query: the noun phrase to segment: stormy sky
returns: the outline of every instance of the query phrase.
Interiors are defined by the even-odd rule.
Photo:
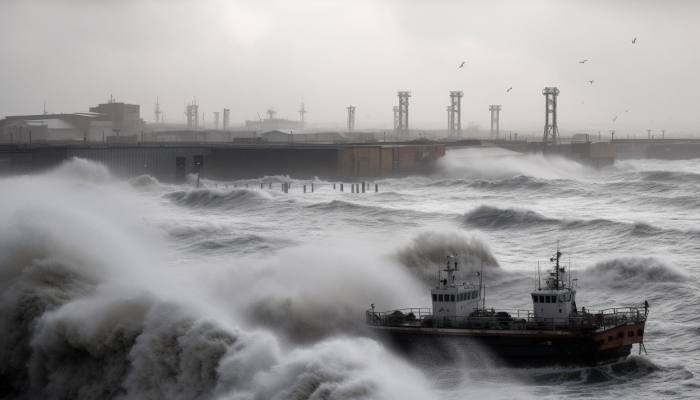
[[[462,121],[478,121],[487,129],[489,104],[502,104],[501,129],[541,130],[544,120],[543,86],[559,87],[559,127],[564,130],[657,130],[699,132],[700,2],[690,1],[420,1],[329,1],[115,0],[99,1],[77,0],[30,1],[1,0],[0,9],[0,116],[42,112],[44,101],[48,112],[80,112],[107,100],[112,92],[117,101],[140,104],[142,117],[151,123],[157,95],[168,122],[184,122],[184,103],[198,98],[207,123],[213,122],[213,112],[230,107],[232,124],[240,124],[273,106],[282,118],[297,119],[302,95],[308,109],[307,120],[320,126],[344,125],[347,105],[357,106],[357,128],[390,128],[397,90],[411,90],[410,121],[412,128],[445,129],[450,90],[464,91]]]

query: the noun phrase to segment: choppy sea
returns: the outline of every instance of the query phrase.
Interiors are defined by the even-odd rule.
[[[162,183],[149,176],[121,180],[102,165],[76,158],[45,174],[0,178],[0,398],[93,399],[457,399],[661,398],[692,399],[700,398],[700,264],[700,161],[628,160],[597,170],[564,159],[535,156],[479,157],[452,149],[430,176],[375,180],[367,194],[334,191],[332,182],[274,176],[250,181],[220,182],[204,179],[198,190],[193,176],[183,185]],[[429,289],[435,282],[435,272],[449,254],[458,258],[465,280],[484,262],[488,308],[530,309],[530,292],[536,285],[537,262],[550,258],[558,243],[578,282],[577,304],[588,309],[651,305],[645,336],[646,355],[634,351],[627,359],[595,366],[563,366],[515,368],[475,353],[472,362],[424,366],[391,351],[364,326],[365,311],[373,302],[379,310],[430,306]],[[282,182],[292,183],[288,194],[281,191]]]

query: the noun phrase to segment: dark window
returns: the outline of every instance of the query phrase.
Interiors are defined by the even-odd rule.
[[[538,296],[534,295],[536,296],[533,296],[533,300],[535,304],[536,303],[538,302]]]
[[[443,295],[441,294],[439,295],[438,296],[438,301],[442,302],[443,300]]]
[[[545,302],[547,303],[551,303],[551,296],[545,296]]]
[[[455,294],[451,295],[451,299],[450,300],[451,302],[455,302],[455,295],[453,295]]]
[[[459,297],[458,301],[460,301],[460,302],[464,300],[464,293],[460,294],[459,293]]]
[[[472,293],[472,297],[473,299],[478,298],[478,291],[473,291]]]
[[[544,300],[544,296],[539,296],[539,303],[543,303],[545,302]]]
[[[643,330],[641,329],[639,329],[637,333],[638,336],[643,336]]]
[[[466,298],[467,300],[471,299],[471,295],[470,297],[471,292],[467,292],[466,294]]]
[[[613,337],[611,334],[609,337],[608,335],[608,340],[609,342],[613,341]]]
[[[432,299],[433,301],[437,301],[437,296],[436,294],[432,294]]]
[[[634,331],[628,331],[628,337],[633,337],[634,335]]]

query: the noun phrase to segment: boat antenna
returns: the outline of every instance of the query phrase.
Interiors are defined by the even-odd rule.
[[[540,267],[540,263],[538,260],[537,265],[537,272],[538,290],[542,291],[541,290],[541,284]]]
[[[556,259],[554,258],[550,258],[550,261],[554,262],[555,261],[556,261],[555,268],[556,268],[555,283],[555,290],[559,290],[559,273],[560,265],[559,261],[562,254],[560,251],[559,244],[559,240],[557,240],[557,246]]]

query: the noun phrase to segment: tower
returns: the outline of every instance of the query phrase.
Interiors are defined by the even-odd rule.
[[[230,114],[230,109],[224,109],[223,112],[223,121],[222,126],[223,130],[227,130],[229,128]]]
[[[463,92],[459,91],[450,91],[450,109],[451,115],[449,119],[449,124],[448,128],[449,134],[449,138],[455,140],[461,139],[462,130],[461,129],[461,99],[463,96]]]
[[[197,128],[199,124],[198,125],[199,116],[198,109],[199,111],[199,106],[196,99],[191,103],[186,105],[186,109],[185,114],[187,118],[187,124],[188,128]]]
[[[355,118],[355,111],[356,107],[352,106],[348,106],[350,107],[347,107],[348,113],[347,122],[347,126],[348,132],[354,132]]]
[[[399,98],[398,119],[398,124],[396,128],[397,138],[399,140],[407,141],[409,138],[409,98],[411,95],[409,91],[399,91],[397,93]]]
[[[394,130],[396,131],[398,127],[399,121],[399,113],[398,115],[399,107],[397,106],[393,106],[393,112]]]
[[[500,111],[503,107],[500,105],[490,105],[489,110],[491,113],[491,139],[499,140],[500,136]]]
[[[214,120],[215,128],[217,131],[219,128],[219,112],[213,112],[214,116]]]
[[[557,124],[557,97],[560,91],[555,87],[545,87],[541,93],[546,96],[546,120],[544,128],[543,142],[546,144],[550,144],[555,145],[560,143],[559,134]]]
[[[269,108],[265,113],[269,115],[269,119],[271,120],[275,118],[273,117],[278,113],[273,109],[275,108]]]
[[[302,96],[302,101],[300,105],[300,111],[299,109],[301,127],[304,128],[306,123],[305,119],[305,115],[308,111],[305,108],[305,104]]]
[[[159,105],[159,101],[157,96],[157,101],[155,105],[155,113],[154,111],[155,116],[155,120],[156,124],[160,122],[162,122],[161,117],[162,112],[161,111]]]
[[[446,107],[447,113],[447,122],[448,136],[451,137],[451,128],[453,125],[453,119],[452,106],[448,106]]]

